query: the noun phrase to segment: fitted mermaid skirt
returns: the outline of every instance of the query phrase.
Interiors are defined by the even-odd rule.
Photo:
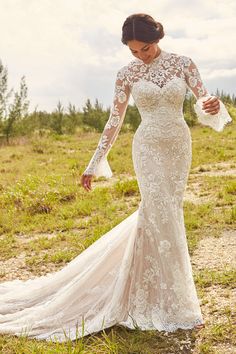
[[[148,124],[142,122],[134,135],[132,156],[141,196],[141,201],[138,212],[137,231],[134,247],[130,281],[131,283],[129,295],[130,302],[128,307],[130,315],[141,328],[173,331],[178,328],[191,328],[195,325],[203,322],[192,274],[192,270],[189,256],[184,223],[183,208],[183,198],[191,162],[191,136],[186,122],[181,118],[171,125],[171,130],[168,129],[168,121],[165,122],[165,129],[154,123],[149,119]]]

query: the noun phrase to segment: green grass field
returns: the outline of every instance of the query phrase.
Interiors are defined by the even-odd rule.
[[[93,192],[87,193],[80,184],[80,177],[96,147],[101,134],[77,132],[74,136],[52,136],[16,141],[13,145],[0,147],[0,281],[17,278],[25,279],[33,275],[40,275],[60,269],[102,235],[137,209],[140,200],[140,196],[131,158],[132,133],[120,134],[108,157],[114,176],[110,179],[101,178],[92,180]],[[220,239],[223,232],[235,231],[236,217],[236,207],[235,203],[236,189],[235,173],[236,169],[236,123],[227,127],[220,134],[208,128],[198,126],[191,129],[193,145],[193,157],[184,206],[185,219],[190,255],[194,255],[200,242],[209,237]],[[72,342],[57,344],[5,335],[0,335],[0,352],[4,353],[117,353],[121,354],[198,353],[233,353],[236,343],[233,325],[233,309],[227,304],[219,310],[218,304],[210,303],[211,312],[207,314],[207,326],[199,332],[179,330],[170,334],[149,331],[143,332],[138,330],[132,331],[116,326],[100,333]],[[193,268],[198,293],[203,305],[209,309],[209,292],[217,287],[217,291],[223,291],[225,298],[230,297],[233,290],[236,269],[230,265],[227,269]],[[19,261],[20,254],[23,258],[23,266]]]

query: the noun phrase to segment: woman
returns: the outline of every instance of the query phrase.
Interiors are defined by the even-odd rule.
[[[197,68],[190,58],[162,51],[158,44],[160,39],[164,36],[163,27],[150,16],[143,14],[135,14],[127,18],[123,26],[122,42],[127,45],[136,59],[118,71],[113,106],[97,148],[88,166],[81,177],[81,182],[86,191],[91,191],[91,181],[93,176],[102,176],[111,177],[112,172],[107,161],[107,155],[120,130],[131,92],[143,120],[134,134],[132,156],[141,196],[141,200],[138,210],[132,214],[98,240],[58,272],[26,281],[17,280],[0,284],[0,332],[19,335],[23,332],[29,336],[34,338],[58,341],[64,341],[68,338],[73,339],[118,324],[131,328],[138,326],[143,330],[152,329],[174,331],[179,328],[188,329],[204,325],[193,279],[185,232],[183,212],[183,196],[186,185],[191,162],[191,138],[189,129],[183,117],[182,108],[187,86],[189,87],[198,99],[196,107],[200,121],[211,126],[218,131],[222,130],[225,124],[231,120],[222,103],[215,97],[209,97],[201,81]],[[201,99],[204,97],[203,108],[205,112],[201,110]]]

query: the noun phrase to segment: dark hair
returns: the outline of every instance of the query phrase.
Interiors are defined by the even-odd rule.
[[[134,14],[127,17],[122,27],[122,40],[121,38],[122,43],[127,45],[127,42],[131,40],[137,40],[142,42],[151,43],[161,39],[164,37],[164,32],[162,24],[156,21],[149,15],[141,13],[137,13],[139,14]]]

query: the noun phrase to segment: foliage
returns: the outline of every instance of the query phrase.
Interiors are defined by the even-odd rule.
[[[221,99],[223,103],[227,105],[227,104],[236,107],[236,97],[233,93],[232,95],[226,93],[222,90],[217,89],[215,95]]]
[[[84,114],[83,115],[83,122],[84,124],[94,128],[98,131],[101,132],[103,129],[108,118],[108,112],[103,110],[102,105],[98,102],[97,98],[94,106],[92,104],[89,98],[87,100],[83,109]]]
[[[12,104],[9,105],[8,110],[8,114],[7,118],[4,123],[3,128],[3,132],[6,137],[7,143],[9,143],[9,139],[11,134],[13,131],[13,127],[14,123],[21,120],[23,116],[27,114],[29,103],[27,100],[27,88],[24,77],[22,77],[20,85],[20,92],[15,92],[14,96],[14,100]]]
[[[10,136],[22,136],[35,134],[42,136],[53,133],[58,135],[69,134],[74,134],[78,129],[82,132],[102,132],[109,118],[111,109],[110,107],[104,109],[102,104],[96,99],[93,104],[88,98],[81,110],[70,103],[66,109],[59,100],[55,110],[51,112],[41,111],[35,110],[29,114],[28,112],[29,102],[27,98],[27,87],[23,76],[21,80],[19,93],[12,90],[8,91],[8,72],[6,67],[0,62],[0,136],[5,137],[8,143]],[[121,133],[129,132],[135,132],[141,122],[141,118],[138,110],[135,104],[133,105],[128,105],[123,123],[121,129]],[[197,116],[194,110],[194,105],[197,99],[188,91],[183,104],[184,118],[190,128],[198,124]],[[226,94],[222,91],[217,90],[215,94],[226,104],[230,114],[234,117],[236,114],[236,99],[235,95]],[[13,101],[10,102],[11,97]]]
[[[27,91],[28,91],[24,75],[21,79],[20,84],[20,88],[19,92],[12,90],[8,91],[8,73],[7,68],[3,66],[2,62],[0,60],[0,123],[1,133],[6,137],[7,143],[9,143],[9,139],[13,132],[14,126],[17,121],[19,122],[23,117],[27,115],[28,112],[29,102],[27,98]],[[12,102],[8,102],[12,96],[13,96]]]
[[[54,132],[60,135],[63,133],[62,127],[63,127],[64,109],[64,108],[59,100],[56,109],[52,114],[51,117],[51,127]]]
[[[104,109],[101,103],[96,99],[93,104],[90,99],[87,99],[81,110],[70,103],[67,108],[63,107],[60,101],[57,104],[56,108],[53,112],[49,113],[45,111],[35,111],[23,117],[15,123],[15,127],[14,134],[19,136],[30,135],[33,133],[37,133],[41,136],[46,134],[55,133],[59,135],[68,134],[75,134],[78,128],[82,132],[102,132],[109,118],[110,112],[110,108]],[[135,132],[141,122],[141,118],[138,110],[135,104],[133,105],[128,105],[123,124],[121,128],[121,133],[129,132]],[[183,105],[184,117],[189,127],[199,125],[196,114],[194,110],[194,106],[196,99],[192,94],[188,94],[185,99]],[[221,94],[221,98],[225,103],[231,116],[236,117],[236,109],[234,96],[230,96],[225,94]]]
[[[191,127],[197,124],[197,116],[194,110],[194,105],[196,102],[196,100],[194,96],[190,94],[187,94],[185,100],[184,99],[183,109],[184,113],[184,117],[189,127]]]
[[[125,118],[124,123],[129,124],[131,132],[132,131],[136,131],[141,121],[141,118],[137,108],[136,105],[128,105]]]
[[[0,123],[6,117],[7,105],[8,100],[10,95],[11,95],[11,92],[7,92],[8,90],[8,73],[7,68],[3,66],[2,62],[0,60]]]

